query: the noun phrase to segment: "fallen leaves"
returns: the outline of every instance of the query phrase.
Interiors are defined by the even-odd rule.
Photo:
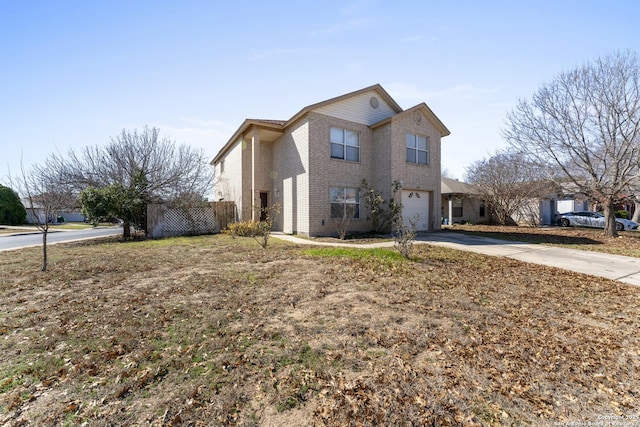
[[[32,271],[29,264],[0,253],[0,266],[12,265],[12,277],[0,285],[0,422],[11,426],[23,423],[60,424],[71,419],[76,424],[208,425],[252,425],[275,422],[281,414],[295,413],[299,424],[336,425],[482,425],[537,424],[565,420],[588,420],[594,413],[638,411],[640,348],[637,287],[507,260],[431,247],[416,247],[417,261],[379,261],[375,256],[328,258],[309,255],[295,246],[274,243],[267,252],[220,235],[213,237],[119,244],[79,244],[59,246],[47,276]]]

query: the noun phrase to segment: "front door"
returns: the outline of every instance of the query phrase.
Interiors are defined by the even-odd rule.
[[[268,193],[266,192],[260,192],[260,221],[266,221],[267,219],[268,197]]]

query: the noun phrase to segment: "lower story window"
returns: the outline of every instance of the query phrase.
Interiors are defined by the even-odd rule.
[[[357,188],[345,187],[330,187],[331,215],[332,218],[360,218],[360,208],[359,193]]]
[[[462,217],[463,215],[463,199],[459,198],[454,198],[452,202],[452,216],[455,217]]]

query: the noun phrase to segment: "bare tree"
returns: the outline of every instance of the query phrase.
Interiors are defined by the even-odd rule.
[[[617,235],[614,211],[614,205],[629,191],[638,175],[638,164],[640,157],[640,69],[637,56],[632,51],[603,57],[568,72],[561,73],[550,83],[543,85],[533,96],[531,101],[521,100],[512,112],[507,115],[503,135],[510,145],[525,153],[529,159],[560,173],[548,175],[553,179],[567,178],[575,184],[580,191],[601,205],[607,219],[605,234],[613,236]]]
[[[441,171],[441,177],[453,179],[457,179],[453,173],[447,168],[442,168]]]
[[[131,200],[142,200],[143,206],[152,203],[202,200],[211,188],[213,174],[203,150],[184,145],[177,146],[174,141],[166,137],[161,137],[159,129],[145,127],[141,132],[124,130],[104,146],[88,146],[78,152],[71,150],[67,155],[53,154],[47,160],[48,165],[57,172],[63,184],[77,193],[89,187],[101,188],[116,185],[127,198],[119,205],[128,206]],[[120,213],[124,221],[123,236],[128,237],[133,218],[124,211]],[[134,218],[139,218],[137,226],[146,231],[146,218],[139,214]],[[141,211],[146,213],[146,207]]]
[[[492,216],[498,224],[505,225],[513,221],[512,217],[517,213],[527,212],[533,201],[549,192],[551,187],[550,183],[545,177],[546,173],[538,168],[536,164],[529,161],[520,153],[507,151],[497,153],[491,157],[476,162],[466,168],[466,180],[475,187],[488,204]],[[531,222],[529,217],[526,222]]]
[[[27,173],[23,166],[21,169],[21,175],[18,179],[18,187],[22,195],[26,198],[27,204],[27,210],[30,212],[32,220],[36,226],[42,233],[42,240],[43,258],[41,271],[47,271],[48,262],[47,239],[51,224],[56,222],[58,216],[61,212],[73,208],[76,200],[72,193],[57,181],[58,176],[53,170],[41,165],[35,165]]]
[[[357,211],[357,205],[349,203],[331,203],[331,216],[336,228],[337,233],[340,240],[344,240],[345,238],[352,220]]]

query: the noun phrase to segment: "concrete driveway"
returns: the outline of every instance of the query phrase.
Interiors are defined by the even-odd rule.
[[[419,234],[415,242],[419,244],[427,244],[446,247],[459,250],[476,252],[492,256],[512,258],[525,262],[556,267],[566,270],[619,281],[635,285],[640,285],[640,258],[630,257],[556,247],[537,244],[501,240],[467,235],[460,233],[443,231],[439,232]],[[365,248],[376,247],[393,247],[393,242],[360,245],[345,243],[337,243],[315,242],[311,240],[283,234],[274,233],[273,237],[300,244],[340,246]]]
[[[507,257],[525,262],[550,266],[566,270],[619,281],[635,285],[640,285],[640,258],[606,254],[597,252],[571,249],[537,244],[509,241],[466,235],[462,233],[450,232],[437,232],[419,236],[417,240],[429,244],[501,257]]]

